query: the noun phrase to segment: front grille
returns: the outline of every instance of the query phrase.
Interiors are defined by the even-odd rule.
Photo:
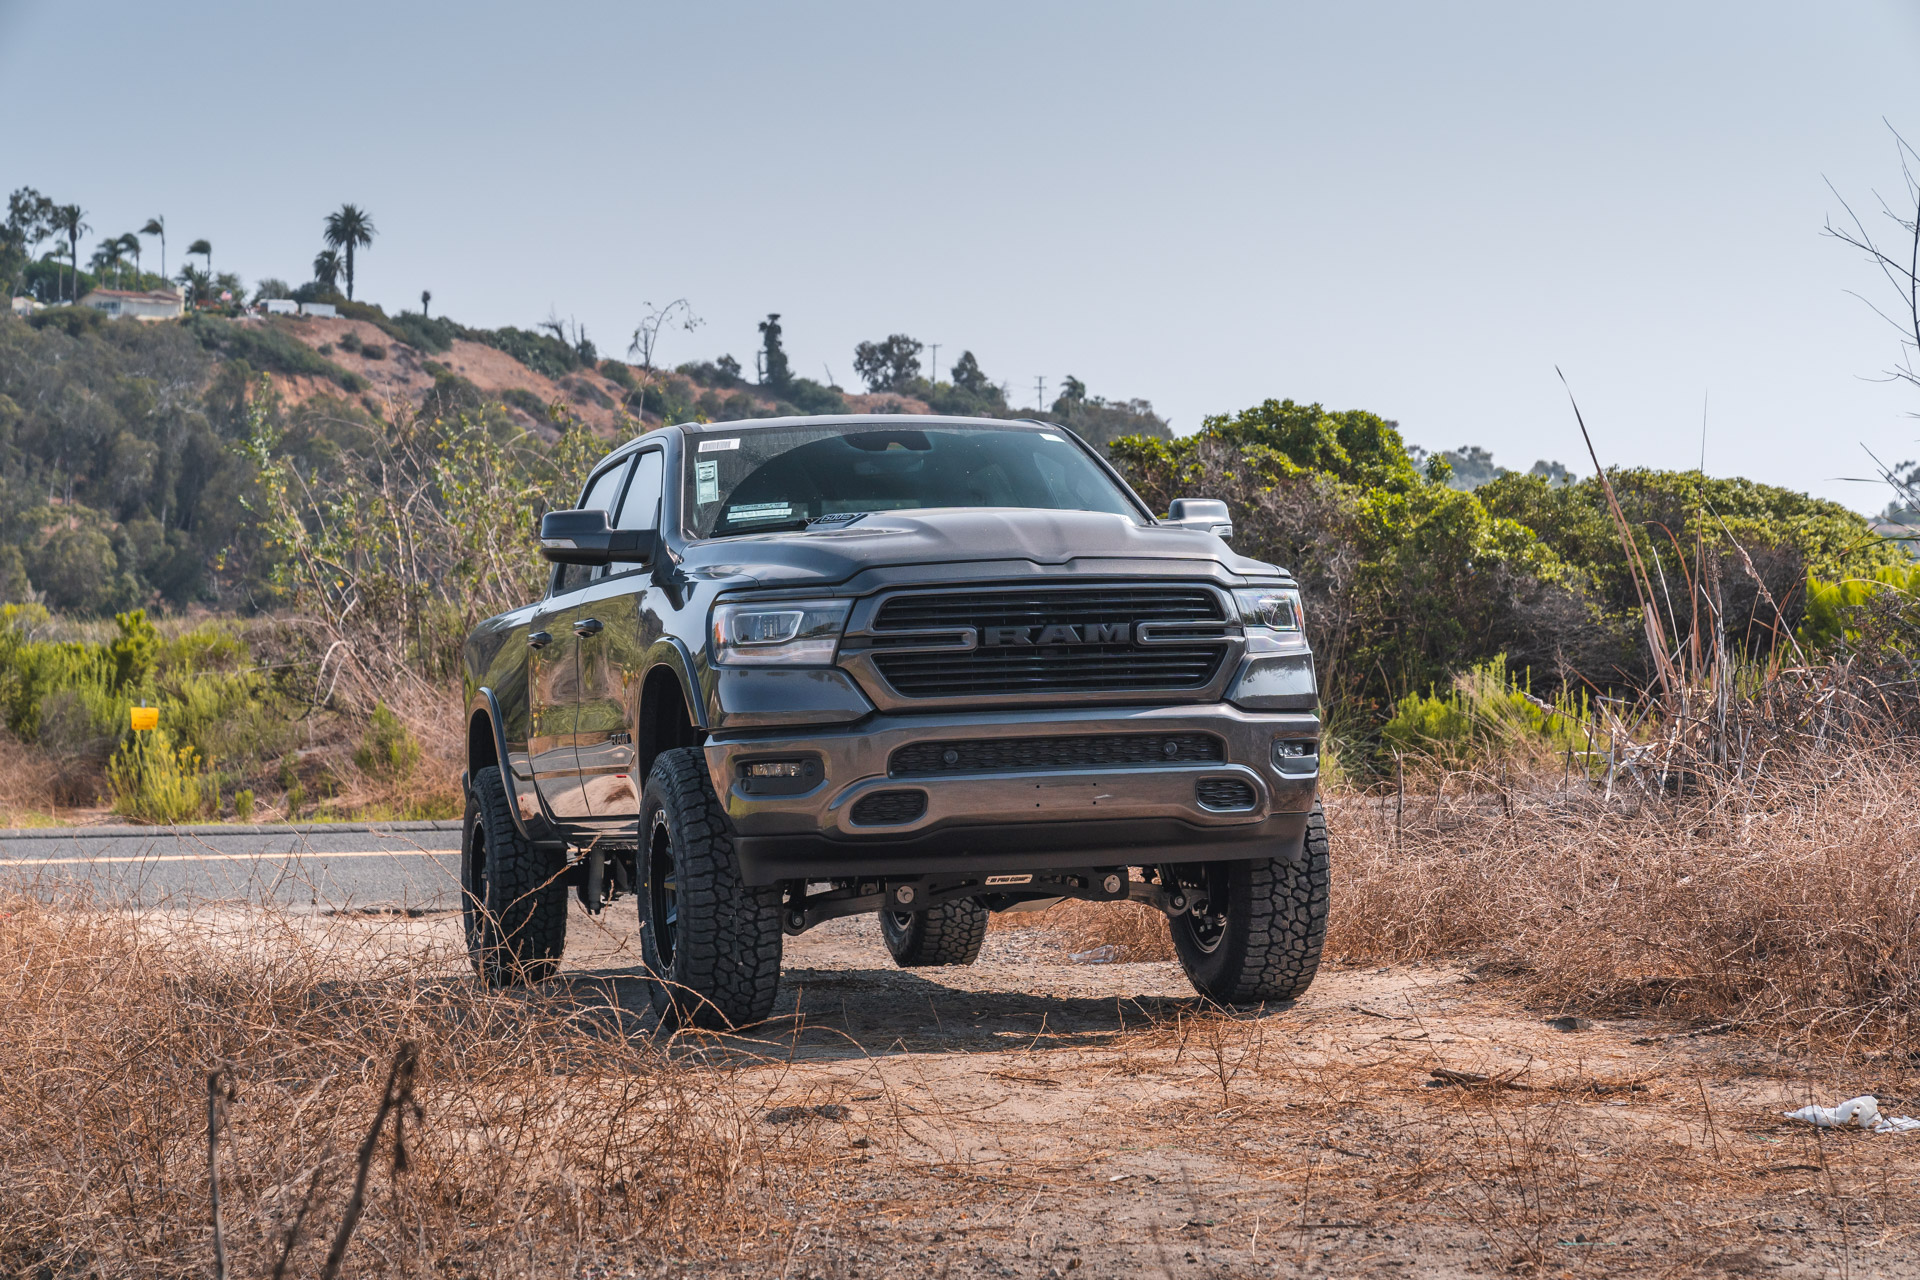
[[[874,623],[874,663],[901,696],[946,698],[1030,693],[1171,692],[1203,688],[1217,675],[1224,652],[1225,619],[1217,595],[1204,587],[1136,587],[1040,588],[904,594],[885,601]],[[1090,624],[1124,624],[1130,629],[1127,641],[1045,645],[984,643],[991,628],[1085,627]],[[890,632],[975,628],[977,647],[898,651],[904,639]],[[1159,644],[1132,644],[1131,623],[1157,623]]]
[[[925,813],[927,806],[927,793],[917,790],[891,790],[871,793],[856,801],[851,811],[851,820],[855,825],[872,826],[898,825],[915,821]]]
[[[1220,762],[1225,758],[1221,741],[1208,734],[1105,734],[1064,737],[939,741],[913,744],[896,750],[889,759],[889,774],[895,777],[976,772],[1014,772],[1113,767],[1148,767],[1173,764]]]
[[[1200,781],[1196,788],[1198,801],[1202,807],[1212,810],[1229,811],[1247,810],[1253,808],[1256,802],[1255,792],[1250,784],[1242,780],[1225,778],[1213,778]]]

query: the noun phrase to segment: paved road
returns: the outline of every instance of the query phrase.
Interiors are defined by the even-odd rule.
[[[218,900],[269,901],[310,908],[403,907],[433,910],[457,908],[459,822],[398,822],[381,824],[232,825],[167,828],[112,827],[0,830],[0,886],[23,886],[64,899],[80,897],[115,906],[159,906],[170,902]]]

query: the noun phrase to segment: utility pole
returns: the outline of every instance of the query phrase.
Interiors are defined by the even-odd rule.
[[[931,354],[928,382],[938,383],[938,351],[940,343],[930,343],[929,347]]]
[[[1044,393],[1045,381],[1043,376],[1036,375],[1036,410],[1044,413],[1045,403]]]

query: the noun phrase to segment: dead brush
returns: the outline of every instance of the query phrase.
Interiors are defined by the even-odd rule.
[[[459,959],[402,935],[355,946],[318,918],[236,911],[132,917],[10,896],[0,903],[0,1062],[0,1127],[9,1135],[0,1175],[0,1273],[203,1276],[214,1259],[210,1173],[216,1169],[228,1275],[319,1275],[370,1167],[342,1273],[377,1274],[469,1268],[476,1249],[531,1259],[568,1258],[615,1243],[642,1256],[753,1254],[768,1231],[785,1227],[808,1172],[793,1140],[771,1130],[725,1086],[752,1057],[711,1055],[692,1060],[648,1036],[595,984],[559,984],[536,993],[481,991],[460,971]],[[396,1053],[419,1046],[406,1097],[395,1100]],[[407,1105],[370,1156],[384,1108]]]
[[[1401,960],[1474,954],[1517,976],[1532,998],[1574,1012],[1627,1014],[1654,1012],[1734,1022],[1783,1034],[1892,1044],[1920,1030],[1920,830],[1910,806],[1920,770],[1898,743],[1865,743],[1771,766],[1766,780],[1702,795],[1606,797],[1593,788],[1528,787],[1499,800],[1460,793],[1406,800],[1398,816],[1391,800],[1352,796],[1333,803],[1331,825],[1338,854],[1328,954]]]
[[[1166,915],[1144,904],[1132,902],[1092,902],[1066,899],[1042,912],[999,913],[990,919],[990,930],[1045,929],[1057,935],[1060,946],[1071,953],[1081,953],[1112,945],[1121,961],[1169,961],[1175,958]]]

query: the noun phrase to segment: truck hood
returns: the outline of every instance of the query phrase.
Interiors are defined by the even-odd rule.
[[[1085,511],[968,508],[878,512],[845,526],[741,536],[689,544],[683,551],[681,571],[691,577],[767,586],[835,585],[874,569],[972,565],[994,575],[1070,568],[1076,572],[1124,574],[1161,573],[1178,577],[1274,577],[1284,571],[1238,554],[1214,534],[1170,526],[1143,526],[1123,516]]]

